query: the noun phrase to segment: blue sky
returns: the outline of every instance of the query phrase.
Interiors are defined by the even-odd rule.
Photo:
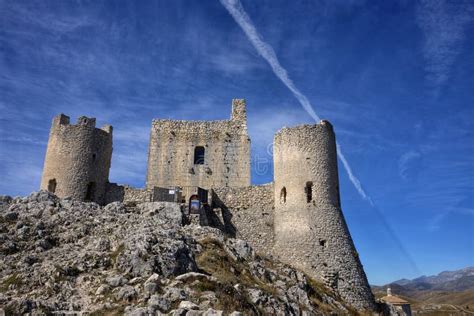
[[[354,173],[376,206],[372,206],[360,196],[340,163],[342,205],[352,235],[371,283],[380,284],[404,277],[410,278],[474,264],[474,92],[474,3],[467,1],[243,1],[242,5],[264,41],[272,47],[280,63],[301,93],[311,102],[317,114],[333,123],[339,143]],[[252,182],[256,184],[270,182],[273,176],[268,146],[279,127],[314,122],[294,96],[277,77],[220,1],[0,1],[0,194],[24,195],[38,189],[51,120],[54,115],[63,112],[74,120],[81,115],[97,117],[98,123],[114,125],[114,151],[110,181],[144,186],[149,132],[152,118],[197,119],[224,119],[229,117],[231,98],[247,99],[253,162],[260,161],[252,167]]]

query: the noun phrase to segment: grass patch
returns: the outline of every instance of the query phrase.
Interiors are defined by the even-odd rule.
[[[110,257],[111,259],[113,264],[115,265],[117,258],[125,249],[125,246],[122,244],[120,244],[115,251],[114,251],[110,253]]]
[[[353,308],[343,303],[343,300],[337,295],[321,283],[315,280],[307,275],[306,276],[309,287],[308,292],[308,296],[314,305],[318,306],[318,309],[324,312],[329,313],[334,312],[334,307],[331,306],[323,302],[322,294],[326,295],[334,299],[342,304],[347,310],[349,315],[363,315]]]
[[[196,256],[196,261],[202,272],[209,274],[218,279],[217,283],[209,280],[202,280],[195,282],[192,286],[194,290],[202,292],[207,291],[214,291],[219,302],[212,307],[221,310],[226,314],[236,310],[261,315],[262,313],[249,299],[246,294],[236,290],[233,285],[240,284],[250,287],[254,287],[260,282],[252,277],[250,273],[242,263],[234,261],[226,252],[223,245],[217,240],[213,239],[205,239],[199,242],[204,250]]]
[[[0,291],[2,292],[6,292],[9,289],[10,285],[14,285],[17,287],[19,287],[23,285],[23,281],[18,273],[14,273],[5,279],[2,283],[0,287]]]
[[[216,282],[208,280],[199,280],[199,282],[194,282],[191,286],[194,290],[200,292],[211,291],[215,293],[219,302],[212,308],[223,310],[225,314],[237,310],[247,314],[253,314],[262,315],[265,313],[252,303],[247,295],[246,291],[237,291],[233,285],[240,284],[245,288],[255,288],[261,290],[265,294],[278,299],[280,295],[277,288],[271,284],[261,280],[257,277],[252,275],[248,267],[245,262],[236,261],[226,253],[224,246],[219,240],[208,238],[198,242],[202,247],[202,251],[196,255],[196,262],[203,273],[211,275],[220,281]],[[342,301],[339,297],[321,283],[311,278],[306,275],[308,283],[307,293],[309,298],[316,308],[324,314],[334,314],[335,310],[334,306],[324,303],[324,295],[331,297],[340,303]],[[283,266],[263,256],[260,257],[266,269],[279,271]],[[347,309],[349,315],[360,315],[357,311],[343,304]],[[299,307],[304,310],[304,306]]]

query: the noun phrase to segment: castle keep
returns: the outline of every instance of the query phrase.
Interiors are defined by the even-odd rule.
[[[109,183],[108,178],[112,148],[112,129],[109,125],[99,129],[95,128],[95,119],[81,117],[76,125],[70,125],[68,117],[61,114],[54,118],[47,150],[41,188],[53,192],[61,197],[69,196],[76,199],[94,201],[100,204],[106,204],[114,201],[135,202],[167,200],[182,204],[184,209],[192,209],[194,199],[198,199],[200,224],[218,227],[231,236],[246,240],[259,252],[266,255],[272,255],[322,281],[338,293],[349,304],[358,309],[374,310],[375,306],[374,299],[344,218],[340,203],[335,134],[329,122],[281,129],[274,137],[274,182],[263,185],[250,185],[250,140],[247,130],[246,104],[244,100],[233,99],[230,119],[219,121],[198,121],[152,120],[145,189]]]
[[[148,189],[155,187],[166,187],[178,185],[183,186],[196,186],[206,189],[210,189],[214,187],[241,187],[250,185],[250,141],[247,131],[247,121],[245,104],[243,100],[234,100],[232,104],[232,112],[230,120],[214,121],[187,121],[165,120],[153,120],[150,138],[147,178],[146,185]]]

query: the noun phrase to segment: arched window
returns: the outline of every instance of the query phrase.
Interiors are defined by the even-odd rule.
[[[194,164],[204,164],[205,158],[205,148],[201,146],[196,146],[194,152]]]
[[[55,193],[56,188],[57,184],[56,179],[50,179],[48,183],[48,191],[52,193]]]
[[[281,189],[280,196],[280,202],[282,203],[286,203],[286,196],[287,194],[286,187],[284,187]]]
[[[313,183],[311,181],[307,181],[309,182],[306,182],[305,190],[307,201],[307,203],[310,203],[312,200],[312,189]]]

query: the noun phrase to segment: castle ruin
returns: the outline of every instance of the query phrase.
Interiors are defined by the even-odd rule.
[[[247,130],[247,117],[245,100],[233,99],[231,119],[219,121],[198,121],[152,120],[145,189],[109,183],[108,179],[112,149],[112,129],[109,125],[99,129],[95,128],[95,119],[81,117],[76,125],[70,125],[68,117],[62,114],[54,118],[49,139],[41,185],[42,189],[51,191],[60,197],[69,197],[105,204],[115,201],[134,202],[164,200],[163,192],[173,192],[173,201],[188,206],[189,199],[200,194],[202,190],[206,191],[206,203],[202,207],[208,225],[220,228],[229,235],[246,240],[260,253],[277,257],[281,261],[300,269],[312,277],[320,280],[338,293],[347,303],[360,310],[375,310],[375,301],[343,215],[340,203],[335,134],[329,122],[281,129],[274,137],[274,182],[263,185],[250,185],[250,140]]]
[[[230,120],[210,121],[153,120],[150,138],[146,187],[150,189],[154,187],[185,186],[196,186],[206,189],[210,189],[214,187],[241,187],[250,185],[250,140],[247,130],[247,120],[245,104],[243,100],[234,100],[232,104],[232,112]]]
[[[95,118],[79,117],[76,125],[70,125],[70,118],[64,114],[60,114],[53,119],[48,142],[41,183],[41,189],[47,190],[61,197],[69,197],[80,200],[97,202],[101,205],[105,200],[112,154],[112,128],[109,124],[100,128],[95,127],[96,122]]]

